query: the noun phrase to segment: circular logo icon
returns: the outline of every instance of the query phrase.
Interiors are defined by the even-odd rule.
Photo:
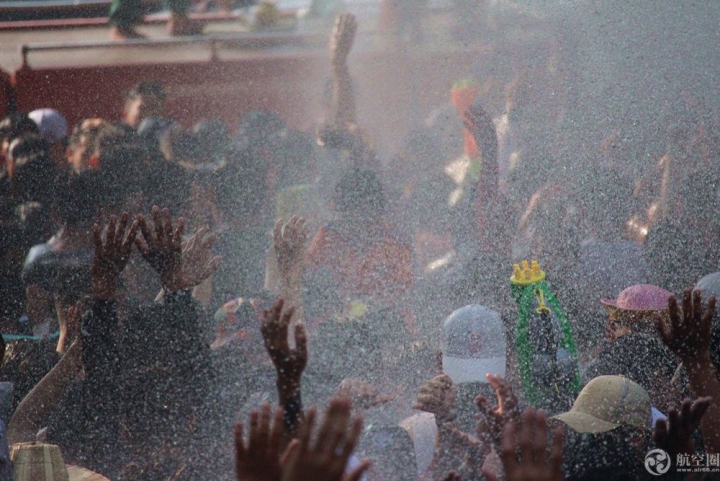
[[[671,466],[671,460],[668,453],[661,449],[653,449],[646,455],[644,463],[647,471],[652,475],[659,476],[668,472]]]

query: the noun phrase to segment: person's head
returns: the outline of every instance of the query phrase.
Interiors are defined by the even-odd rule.
[[[565,424],[577,433],[586,434],[595,434],[609,432],[620,427],[632,428],[643,431],[650,431],[652,423],[651,402],[647,391],[640,385],[622,376],[612,375],[603,375],[592,379],[579,393],[570,411],[558,415],[551,418]]]
[[[48,202],[59,174],[57,167],[50,157],[46,143],[37,136],[24,136],[14,140],[10,150],[10,160],[8,164],[8,172],[10,176],[13,195],[22,202],[37,202],[44,204]]]
[[[106,122],[101,119],[85,119],[75,126],[72,133],[69,138],[65,154],[68,163],[73,171],[78,172],[91,168],[91,164],[90,160],[93,154],[91,147],[95,144],[95,140],[102,130]]]
[[[648,393],[653,405],[662,411],[673,405],[677,398],[672,396],[671,381],[677,366],[673,355],[658,337],[644,334],[632,333],[621,337],[607,347],[590,365],[584,374],[584,378],[588,380],[604,375],[616,375],[623,376],[643,387]]]
[[[383,187],[376,173],[370,170],[353,169],[343,175],[335,188],[334,202],[336,211],[345,217],[357,218],[358,217],[377,218],[384,215],[386,207],[386,199]]]
[[[146,81],[136,85],[128,91],[125,97],[124,118],[125,123],[135,129],[139,127],[143,119],[150,117],[161,117],[163,113],[166,95],[162,85],[158,82]]]
[[[68,128],[67,121],[63,115],[56,110],[48,108],[34,110],[27,115],[38,125],[39,135],[51,145],[65,141],[68,134]]]
[[[468,305],[453,312],[444,322],[442,328],[442,361],[443,371],[457,384],[474,382],[487,383],[486,374],[505,376],[506,368],[506,337],[504,324],[499,313],[480,305]]]
[[[656,333],[655,320],[657,315],[666,316],[668,312],[668,299],[673,293],[657,286],[642,284],[638,284],[624,289],[615,300],[607,299],[602,299],[601,302],[609,314],[607,336],[613,340],[632,332],[643,333],[652,335]]]
[[[15,138],[24,134],[39,134],[39,129],[36,123],[24,113],[17,112],[7,116],[0,121],[0,156],[7,157],[11,141]]]

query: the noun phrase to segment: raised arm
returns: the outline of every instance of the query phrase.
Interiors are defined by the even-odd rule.
[[[347,63],[347,58],[352,48],[357,30],[357,23],[354,15],[349,13],[338,14],[330,40],[330,47],[333,89],[332,94],[332,101],[329,124],[341,127],[356,123],[356,108],[352,82]]]
[[[81,354],[81,342],[78,338],[67,350],[61,359],[23,399],[11,418],[8,428],[8,441],[10,445],[17,443],[31,442],[35,441],[37,433],[45,424],[49,416],[72,382],[80,373],[82,369]],[[68,321],[72,316],[79,322],[81,314],[81,302],[70,308],[67,315]]]
[[[280,279],[280,296],[287,304],[294,307],[294,321],[299,322],[304,319],[302,288],[302,281],[306,266],[306,248],[308,233],[305,218],[293,216],[285,224],[281,218],[275,224],[273,240],[273,249]]]
[[[304,419],[301,396],[301,378],[307,363],[307,337],[304,326],[300,323],[296,324],[294,329],[295,349],[291,348],[288,342],[288,331],[294,311],[291,307],[283,311],[284,303],[280,298],[270,310],[264,311],[261,331],[267,351],[276,369],[277,376],[276,380],[279,399],[279,406],[285,411],[285,428],[288,436],[295,436]]]
[[[681,359],[688,373],[691,389],[697,397],[710,397],[711,401],[700,423],[707,453],[720,453],[720,385],[718,381],[716,369],[711,360],[709,350],[711,335],[711,323],[715,310],[716,298],[710,297],[707,308],[703,311],[701,292],[686,289],[683,294],[682,312],[678,307],[677,300],[674,295],[668,300],[669,312],[669,320],[660,319],[658,323],[660,334],[666,346]]]

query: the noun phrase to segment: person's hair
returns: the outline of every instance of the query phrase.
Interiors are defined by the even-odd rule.
[[[54,186],[60,174],[58,169],[47,150],[42,150],[38,151],[32,151],[27,155],[19,156],[13,159],[14,167],[12,181],[12,187],[14,195],[20,200],[26,202],[38,202],[45,205],[50,199],[51,194],[54,190]]]
[[[348,214],[352,213],[369,216],[375,216],[384,214],[386,206],[386,200],[383,187],[379,179],[374,171],[365,169],[353,169],[345,174],[338,183],[335,188],[335,206],[337,211],[343,214]]]
[[[87,139],[86,146],[90,145],[95,137],[101,132],[102,128],[106,123],[86,125],[84,120],[82,121],[74,127],[72,132],[68,139],[68,146],[73,147],[80,146],[83,140]]]
[[[16,112],[6,116],[0,122],[0,139],[12,139],[26,133],[40,134],[38,125],[24,113]]]
[[[108,182],[104,180],[105,172],[94,170],[89,170],[78,173],[72,173],[58,186],[53,203],[60,221],[64,226],[90,226],[97,218],[99,213],[108,197],[105,193],[104,185]]]
[[[9,147],[9,157],[17,161],[22,161],[22,160],[49,154],[49,144],[41,137],[37,134],[31,133],[26,133],[14,138]]]
[[[125,99],[126,101],[130,101],[142,96],[152,96],[157,98],[162,101],[166,101],[166,94],[162,85],[162,84],[156,81],[144,81],[135,85],[126,92]]]

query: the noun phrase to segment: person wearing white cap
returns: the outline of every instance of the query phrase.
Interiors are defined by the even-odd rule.
[[[50,153],[53,160],[60,169],[63,170],[69,169],[66,158],[66,142],[68,131],[67,119],[57,110],[49,108],[44,108],[32,111],[27,115],[37,124],[40,135],[50,146]]]

